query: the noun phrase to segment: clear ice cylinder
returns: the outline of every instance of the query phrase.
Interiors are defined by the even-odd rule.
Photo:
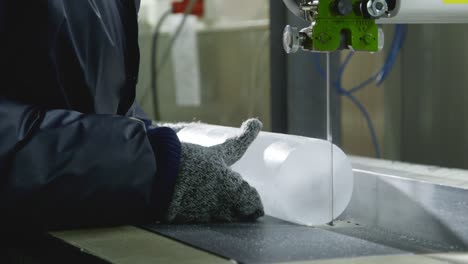
[[[258,190],[265,208],[265,214],[284,220],[304,225],[317,225],[329,223],[341,214],[346,208],[350,201],[353,189],[353,174],[351,164],[344,152],[337,147],[333,145],[333,158],[331,151],[331,143],[325,140],[289,135],[265,132],[261,132],[258,137],[240,160],[231,167],[240,173],[247,182]],[[241,134],[240,129],[236,128],[202,124],[191,124],[177,133],[182,142],[211,146],[223,143],[226,139]]]

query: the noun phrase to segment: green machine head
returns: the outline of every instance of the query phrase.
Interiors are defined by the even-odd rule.
[[[386,16],[389,17],[396,8],[398,0],[299,0],[299,4],[294,0],[283,0],[289,10],[312,24],[310,26],[301,30],[291,26],[286,26],[283,37],[283,44],[287,53],[294,53],[300,49],[319,52],[327,52],[346,49],[357,51],[376,52],[383,48],[384,37],[384,33],[375,23],[376,19]]]

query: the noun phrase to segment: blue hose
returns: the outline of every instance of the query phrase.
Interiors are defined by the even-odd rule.
[[[375,157],[379,159],[381,158],[381,151],[376,132],[371,119],[370,115],[366,109],[362,104],[355,96],[348,92],[346,92],[342,95],[346,97],[359,109],[366,121],[371,137],[375,152]]]
[[[381,150],[372,120],[369,113],[364,106],[353,94],[357,92],[371,84],[376,80],[379,87],[386,79],[391,71],[402,48],[406,38],[407,30],[407,26],[403,25],[395,25],[395,32],[389,52],[384,64],[375,74],[356,86],[349,89],[342,88],[342,80],[344,73],[354,54],[354,52],[349,53],[340,67],[338,71],[338,75],[336,81],[334,82],[334,86],[339,94],[348,98],[359,110],[365,119],[371,135],[372,142],[374,146],[375,154],[376,158],[381,158]],[[321,64],[318,54],[315,54],[314,59],[315,67],[320,76],[324,79],[326,79],[326,73]]]

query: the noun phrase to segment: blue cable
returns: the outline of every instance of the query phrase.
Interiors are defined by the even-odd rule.
[[[334,84],[338,93],[343,96],[347,97],[360,111],[365,119],[369,130],[374,147],[376,157],[381,159],[381,150],[372,120],[369,113],[359,100],[352,94],[366,87],[377,80],[377,86],[379,86],[385,81],[392,69],[400,52],[406,38],[407,26],[401,25],[396,25],[395,31],[390,50],[385,62],[381,69],[374,74],[369,78],[358,85],[350,89],[344,89],[342,86],[342,79],[346,68],[354,55],[354,52],[350,52],[345,59],[342,65],[340,66],[337,79]],[[321,65],[319,56],[316,54],[313,60],[317,71],[322,78],[325,79],[326,73]]]
[[[381,157],[381,151],[376,132],[371,119],[370,115],[366,109],[362,104],[355,96],[348,92],[346,92],[342,95],[350,99],[351,102],[359,109],[366,121],[369,130],[371,135],[372,142],[374,146],[375,154],[376,158],[380,159]]]
[[[406,33],[406,26],[402,25],[396,25],[394,37],[392,41],[391,47],[388,55],[383,66],[382,66],[380,70],[363,82],[353,88],[346,90],[354,94],[356,92],[366,87],[372,83],[377,79],[377,86],[379,86],[385,81],[394,65],[403,45],[405,39]],[[343,63],[338,74],[339,78],[337,80],[341,82],[342,77],[346,68],[354,54],[354,52],[350,52]],[[338,92],[342,92],[341,90]]]
[[[406,39],[408,27],[405,25],[396,25],[395,32],[394,40],[392,41],[392,45],[387,61],[384,66],[384,69],[382,69],[382,73],[377,79],[377,86],[379,86],[385,81],[394,65],[403,46]]]
[[[323,68],[320,61],[320,57],[318,53],[314,53],[313,59],[314,65],[316,69],[319,74],[320,77],[324,80],[326,80],[326,72]]]
[[[360,84],[353,88],[348,91],[342,87],[341,82],[344,72],[346,68],[354,54],[353,52],[350,52],[345,59],[343,63],[340,67],[338,73],[338,79],[334,82],[334,86],[339,94],[348,98],[358,109],[364,117],[371,135],[371,138],[374,146],[375,154],[376,158],[381,158],[381,152],[374,126],[369,113],[360,101],[352,94],[372,83],[380,72],[379,72]],[[320,63],[318,55],[314,56],[314,61],[316,69],[319,73],[322,79],[326,79],[326,74],[323,68]]]
[[[345,70],[354,54],[354,52],[350,52],[345,59],[343,63],[340,67],[338,73],[338,77],[335,85],[337,92],[343,96],[347,97],[358,109],[364,117],[371,135],[372,142],[374,146],[375,154],[376,158],[381,158],[381,149],[377,137],[373,123],[369,113],[362,103],[352,94],[364,88],[373,82],[378,75],[381,71],[378,72],[360,84],[353,88],[347,90],[342,87],[342,80]]]

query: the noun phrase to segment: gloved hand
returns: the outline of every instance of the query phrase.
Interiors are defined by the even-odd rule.
[[[227,140],[225,143],[210,147],[206,147],[182,142],[182,156],[174,192],[165,220],[172,223],[195,223],[218,222],[252,221],[264,215],[263,206],[258,192],[242,179],[241,175],[235,172],[229,167],[241,158],[250,145],[256,138],[262,127],[262,123],[256,119],[252,119],[243,123],[241,135]]]

